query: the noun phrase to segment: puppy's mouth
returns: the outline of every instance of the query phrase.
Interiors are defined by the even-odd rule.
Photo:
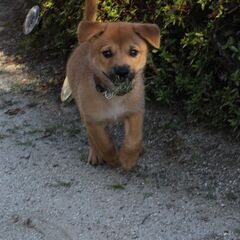
[[[133,72],[129,72],[129,73],[124,75],[116,74],[112,71],[108,74],[104,72],[103,73],[111,82],[112,84],[106,87],[106,91],[109,96],[122,96],[130,92],[133,88],[133,84],[132,80],[134,79],[135,75]]]
[[[118,76],[112,75],[114,76],[109,75],[111,76],[105,74],[106,76],[110,76],[108,78],[110,79],[113,84],[114,85],[109,86],[106,91],[108,96],[122,96],[130,92],[133,88],[132,79],[134,78],[124,78],[124,80]]]

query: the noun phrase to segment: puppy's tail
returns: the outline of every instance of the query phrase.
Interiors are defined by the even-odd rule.
[[[96,16],[98,4],[98,1],[96,0],[85,0],[85,4],[84,19],[86,21],[96,21]]]
[[[92,22],[96,21],[96,16],[98,4],[98,0],[85,0],[85,1],[84,20],[87,21],[92,21]],[[68,77],[66,76],[64,83],[62,87],[61,94],[61,100],[62,102],[71,101],[72,97],[72,91],[69,84]]]

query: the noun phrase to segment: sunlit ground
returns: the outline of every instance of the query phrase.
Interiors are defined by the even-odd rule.
[[[3,91],[9,91],[17,87],[17,85],[23,85],[28,84],[28,80],[25,78],[25,74],[23,73],[24,65],[20,64],[16,64],[11,58],[11,57],[6,56],[1,50],[0,53],[0,90]]]

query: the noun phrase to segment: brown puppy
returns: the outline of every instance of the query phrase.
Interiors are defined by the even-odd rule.
[[[79,24],[78,31],[78,38],[80,45],[75,49],[68,62],[67,67],[67,76],[72,94],[78,106],[81,117],[87,129],[90,148],[88,160],[89,164],[98,165],[104,161],[112,166],[121,165],[124,169],[129,170],[135,166],[138,158],[143,148],[143,138],[142,133],[144,114],[144,90],[143,73],[146,62],[147,52],[147,43],[151,44],[154,48],[159,48],[160,42],[160,32],[158,26],[154,24],[126,23],[122,22],[114,23],[104,23],[94,22],[96,17],[97,0],[86,0],[85,15],[85,19]],[[109,123],[118,120],[124,121],[125,127],[125,139],[123,145],[118,153],[110,139],[106,128]],[[129,91],[122,95],[113,95],[107,91],[103,92],[97,90],[99,86],[102,89],[110,89],[115,86],[116,79],[122,82],[130,82],[131,87]]]

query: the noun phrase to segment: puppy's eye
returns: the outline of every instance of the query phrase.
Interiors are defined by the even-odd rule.
[[[129,53],[131,57],[136,57],[138,55],[139,51],[134,49],[131,49]]]
[[[110,58],[114,55],[113,54],[111,50],[105,50],[107,51],[103,51],[102,53],[105,58]]]

